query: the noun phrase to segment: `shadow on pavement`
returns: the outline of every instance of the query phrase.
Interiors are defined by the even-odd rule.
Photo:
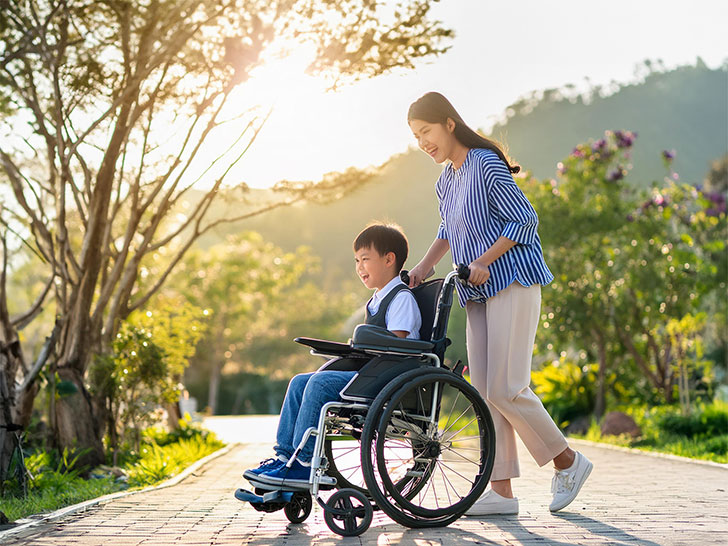
[[[599,535],[617,541],[628,541],[631,543],[647,546],[659,546],[659,544],[649,540],[639,538],[623,530],[595,519],[578,514],[572,513],[565,513],[555,512],[552,516],[565,520],[586,530],[595,535]]]
[[[473,544],[490,545],[502,544],[502,542],[496,542],[486,539],[479,535],[460,529],[452,527],[420,529],[411,529],[395,524],[389,523],[384,526],[374,524],[364,533],[359,537],[342,537],[332,532],[328,528],[314,527],[290,524],[286,526],[285,532],[282,528],[279,538],[281,544],[286,544],[292,541],[296,544],[304,544],[307,538],[321,546],[325,546],[343,543],[361,544],[360,540],[367,544],[388,544],[400,546],[420,546],[424,544],[444,544],[456,546],[472,546]],[[268,546],[279,542],[271,543],[270,537],[262,537],[258,539],[254,538],[245,545]]]

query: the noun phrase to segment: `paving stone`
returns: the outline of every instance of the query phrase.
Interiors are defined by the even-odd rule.
[[[403,545],[410,546],[495,544],[504,545],[637,544],[642,546],[665,545],[726,545],[728,533],[728,470],[721,468],[592,446],[578,447],[596,466],[580,495],[564,512],[549,513],[551,469],[538,468],[521,445],[522,477],[513,482],[520,504],[520,515],[476,518],[463,517],[446,528],[426,529],[408,529],[395,523],[381,512],[376,512],[370,529],[360,537],[342,538],[332,533],[325,524],[321,510],[317,505],[307,521],[299,525],[290,524],[281,511],[268,514],[258,512],[232,497],[235,488],[248,485],[241,475],[243,470],[254,466],[271,453],[272,443],[239,445],[225,455],[214,460],[175,486],[124,497],[50,523],[44,523],[4,539],[3,544],[11,545],[66,546],[238,545],[254,546]],[[269,426],[275,428],[275,419],[269,419]],[[263,422],[258,416],[256,426]]]

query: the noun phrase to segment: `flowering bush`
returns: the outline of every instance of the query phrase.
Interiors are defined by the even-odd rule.
[[[586,362],[599,362],[595,411],[599,416],[605,409],[607,393],[653,401],[672,401],[677,393],[676,381],[678,366],[676,338],[667,331],[667,324],[700,311],[725,292],[728,273],[725,257],[726,214],[724,197],[676,181],[680,178],[670,168],[676,152],[667,149],[661,154],[669,171],[662,182],[645,191],[627,181],[632,147],[638,135],[629,131],[606,131],[603,138],[578,145],[558,167],[558,178],[546,181],[525,180],[525,190],[539,213],[545,258],[556,279],[544,290],[543,321],[538,346],[549,360],[564,355],[567,348],[586,351]],[[710,378],[710,361],[687,373],[690,385],[703,378]],[[725,313],[711,317],[725,324]],[[637,383],[629,384],[636,369],[639,373]]]

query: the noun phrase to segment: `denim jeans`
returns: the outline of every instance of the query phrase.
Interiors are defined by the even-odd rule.
[[[321,371],[296,375],[290,381],[281,412],[277,432],[277,444],[274,449],[277,455],[284,459],[290,458],[309,427],[317,427],[321,408],[328,402],[340,400],[339,393],[350,380],[357,374],[353,371]],[[310,463],[315,445],[315,437],[310,437],[296,459],[300,462]]]

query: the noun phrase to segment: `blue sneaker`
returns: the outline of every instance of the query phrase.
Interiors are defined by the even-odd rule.
[[[254,478],[264,472],[270,471],[285,465],[285,461],[283,461],[277,458],[270,458],[260,462],[262,463],[260,465],[258,468],[246,470],[243,475],[246,479]]]
[[[256,481],[272,485],[308,487],[311,468],[302,465],[296,459],[289,468],[285,463],[277,468],[259,474],[255,477]]]

